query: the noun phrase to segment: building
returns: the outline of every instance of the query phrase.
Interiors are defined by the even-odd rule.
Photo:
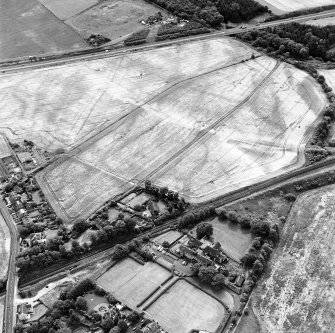
[[[192,248],[199,248],[202,244],[203,243],[195,238],[191,237],[190,237],[188,242],[188,246]]]
[[[196,259],[197,262],[203,265],[207,265],[207,266],[212,264],[212,260],[211,260],[208,258],[200,254],[197,254],[195,259]]]
[[[184,257],[191,261],[192,261],[196,258],[197,254],[196,251],[193,250],[183,245],[181,245],[179,249],[180,250],[180,254]]]
[[[23,303],[19,305],[18,304],[18,309],[19,319],[22,321],[28,320],[33,313],[34,313],[34,309],[32,305],[26,302],[27,303]]]
[[[32,161],[32,158],[30,153],[28,152],[19,152],[21,153],[17,153],[17,156],[19,160],[22,164],[25,163]]]
[[[239,275],[235,281],[235,285],[239,287],[243,287],[242,286],[245,280],[244,276],[240,275]]]

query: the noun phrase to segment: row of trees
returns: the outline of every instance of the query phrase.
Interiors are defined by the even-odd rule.
[[[137,239],[135,239],[130,242],[126,244],[120,244],[116,245],[112,254],[112,259],[115,260],[119,260],[128,256],[129,253],[133,251],[140,255],[145,261],[149,261],[153,260],[153,255],[147,250],[143,250],[142,247],[143,247],[143,243]]]
[[[210,26],[215,28],[220,26],[224,22],[234,22],[236,23],[249,20],[261,14],[269,11],[268,7],[264,6],[253,0],[221,0],[217,1],[213,0],[186,0],[182,1],[176,0],[149,0],[164,8],[181,18],[198,22],[204,25]]]
[[[216,211],[214,207],[212,206],[210,207],[205,207],[195,212],[190,213],[183,216],[179,219],[178,224],[178,229],[181,229],[190,227],[204,220],[205,219],[216,215]]]
[[[335,61],[335,53],[329,49],[335,44],[335,26],[329,26],[323,27],[294,23],[285,24],[263,30],[255,30],[244,33],[239,36],[244,40],[250,42],[253,46],[262,48],[266,50],[266,52],[274,56],[293,57],[300,60],[306,60],[311,56],[326,61]]]

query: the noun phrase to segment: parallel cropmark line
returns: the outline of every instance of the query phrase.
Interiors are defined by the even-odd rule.
[[[211,130],[216,128],[223,121],[249,101],[263,86],[271,77],[276,70],[277,70],[279,66],[279,62],[277,60],[274,67],[266,76],[256,87],[246,98],[239,103],[227,113],[225,114],[216,121],[210,125],[205,129],[199,132],[199,134],[192,140],[163,163],[148,174],[142,180],[142,182],[149,179],[159,171],[165,167],[191,147],[206,136]]]

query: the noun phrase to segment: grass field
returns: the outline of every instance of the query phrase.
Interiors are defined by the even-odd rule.
[[[0,60],[25,56],[46,54],[73,50],[88,46],[79,35],[49,12],[38,0],[2,0],[0,14]]]
[[[217,329],[225,313],[225,308],[216,300],[202,291],[183,280],[177,282],[164,294],[147,309],[147,312],[153,316],[166,331],[173,333],[183,333],[188,332],[192,329],[196,329],[213,332]]]
[[[118,263],[105,273],[97,280],[97,284],[112,294],[120,301],[135,309],[141,301],[170,276],[170,272],[158,265],[152,262],[146,263],[145,265],[141,265],[135,261],[129,258],[126,258]]]
[[[335,18],[333,17],[325,17],[327,18],[315,19],[317,20],[312,20],[305,22],[306,24],[320,26],[335,25]]]
[[[98,3],[98,0],[80,0],[76,1],[68,0],[39,0],[42,4],[61,20],[65,20],[70,18],[71,17],[84,11],[88,8]]]
[[[222,249],[229,255],[236,260],[240,260],[245,253],[249,248],[252,242],[253,238],[249,230],[241,229],[239,225],[231,223],[227,221],[221,221],[217,218],[209,222],[213,225],[213,238],[214,242],[220,242]],[[191,230],[195,233],[196,227]]]
[[[179,238],[181,237],[181,234],[179,232],[175,231],[172,230],[158,236],[153,239],[154,240],[160,244],[161,244],[165,241],[169,242],[169,244],[173,243],[174,242]]]
[[[327,5],[335,4],[335,0],[257,0],[260,4],[266,5],[276,14],[280,14],[284,12],[288,12],[305,9],[322,6]]]
[[[1,213],[0,215],[0,280],[1,280],[7,277],[8,266],[10,251],[10,233],[6,223]]]
[[[304,161],[303,149],[311,131],[311,126],[326,103],[325,96],[317,84],[305,73],[285,64],[277,65],[275,60],[264,56],[251,60],[250,56],[253,51],[237,41],[220,38],[190,43],[100,61],[76,64],[43,71],[34,75],[35,83],[40,74],[44,79],[55,77],[60,97],[64,92],[64,87],[59,86],[64,73],[77,73],[70,78],[83,78],[79,83],[71,86],[77,93],[67,95],[69,107],[57,113],[58,122],[51,122],[55,104],[50,103],[49,96],[40,105],[51,104],[49,111],[44,111],[40,123],[46,122],[53,134],[53,144],[57,136],[68,147],[97,131],[108,123],[109,127],[88,143],[80,146],[76,155],[52,165],[46,170],[44,180],[54,195],[49,201],[58,200],[68,218],[73,218],[82,213],[85,218],[100,204],[146,178],[177,191],[191,202],[202,202],[227,192],[279,174],[302,165]],[[9,127],[22,126],[34,122],[34,115],[26,124],[19,120],[14,124],[11,101],[3,101],[4,114],[3,121],[12,123]],[[22,105],[21,113],[25,115],[30,108],[23,108],[22,101],[15,98],[13,102]],[[50,139],[42,128],[37,134]],[[91,87],[86,91],[92,94],[89,100],[83,87]],[[70,127],[63,125],[66,118]]]
[[[308,192],[298,198],[293,207],[284,228],[279,246],[271,260],[270,268],[256,292],[255,307],[269,332],[283,332],[297,333],[318,332],[323,333],[334,332],[335,328],[334,290],[335,264],[335,226],[334,222],[335,214],[335,187],[334,185]]]
[[[108,0],[100,3],[92,8],[87,10],[80,14],[66,21],[66,24],[70,25],[84,37],[86,38],[93,33],[101,33],[105,36],[113,40],[137,30],[143,29],[143,25],[139,22],[160,11],[164,17],[167,17],[166,12],[157,8],[143,0]]]

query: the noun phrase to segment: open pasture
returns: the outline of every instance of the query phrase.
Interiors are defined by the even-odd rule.
[[[85,41],[74,31],[48,11],[38,0],[5,0],[1,1],[0,20],[0,60],[28,56],[40,55],[50,53],[62,52],[74,50],[80,48],[87,47]]]
[[[256,0],[260,3],[269,7],[275,14],[279,14],[293,11],[302,10],[310,8],[322,6],[335,4],[335,0]]]
[[[95,134],[108,124],[112,123],[152,98],[162,90],[166,89],[171,85],[224,65],[250,57],[252,51],[244,45],[233,40],[223,39],[213,39],[137,53],[91,61],[80,62],[72,64],[6,75],[0,75],[0,129],[6,133],[11,139],[28,139],[47,149],[72,147],[80,141]]]
[[[76,1],[68,0],[38,0],[56,16],[61,20],[65,20],[70,18],[71,17],[84,11],[88,8],[98,3],[98,0],[80,0]]]
[[[126,304],[133,309],[135,309],[139,303],[170,276],[170,272],[155,263],[151,262],[142,265],[130,258],[126,258],[118,263],[100,277],[97,279],[97,284],[115,296],[117,299]]]
[[[148,308],[147,312],[153,316],[166,331],[173,333],[182,333],[189,332],[193,329],[197,329],[202,331],[215,332],[223,318],[226,310],[219,302],[196,287],[183,280],[179,280],[173,285]]]
[[[98,3],[99,4],[73,17],[66,21],[66,24],[73,27],[77,31],[86,39],[91,33],[99,33],[113,40],[141,29],[144,27],[140,22],[160,11],[165,19],[168,15],[165,11],[158,8],[143,0],[109,0]],[[93,0],[85,0],[88,1],[95,1]]]
[[[333,332],[335,328],[334,290],[335,266],[335,226],[334,222],[335,214],[335,186],[331,185],[299,196],[292,209],[284,227],[280,243],[270,263],[270,270],[256,290],[255,307],[268,331],[282,333],[286,332],[297,333],[317,332],[324,333]]]

